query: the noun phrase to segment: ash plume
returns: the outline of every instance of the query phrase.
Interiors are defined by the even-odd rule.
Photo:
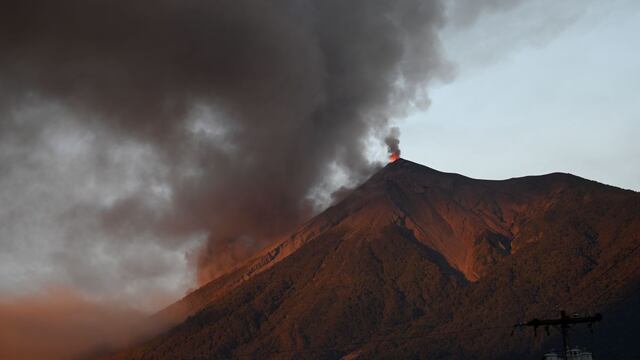
[[[387,146],[387,150],[392,161],[398,159],[401,153],[399,146],[400,140],[399,141],[400,134],[400,130],[396,127],[392,127],[390,130],[390,134],[386,137],[385,137],[384,141]]]
[[[311,214],[310,190],[328,176],[329,166],[337,166],[353,179],[367,175],[374,165],[365,157],[365,139],[385,131],[390,116],[426,99],[424,84],[448,70],[439,53],[438,29],[444,24],[443,4],[436,0],[358,0],[202,1],[198,0],[122,1],[75,0],[59,1],[34,0],[8,2],[0,15],[0,127],[7,137],[21,136],[32,144],[46,138],[52,127],[81,129],[91,135],[86,148],[96,159],[96,164],[109,164],[108,154],[116,149],[133,149],[141,154],[141,169],[142,185],[121,193],[98,205],[88,202],[68,204],[64,217],[76,228],[84,229],[96,219],[110,240],[132,238],[134,234],[147,233],[158,239],[161,247],[176,247],[175,242],[192,233],[206,234],[208,245],[192,260],[198,263],[202,283],[224,270],[215,260],[223,252],[224,263],[232,263],[287,231]],[[22,122],[20,115],[34,106],[52,109]],[[11,169],[15,160],[9,159],[4,166]],[[54,116],[63,119],[56,122],[47,121]],[[67,179],[73,183],[87,179]],[[227,250],[237,244],[240,250]]]

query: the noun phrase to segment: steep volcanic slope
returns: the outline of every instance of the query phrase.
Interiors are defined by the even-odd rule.
[[[375,176],[340,203],[314,218],[289,237],[279,241],[236,269],[202,287],[180,301],[167,308],[157,316],[158,320],[170,323],[177,323],[248,279],[272,266],[304,244],[344,221],[357,231],[377,218],[381,226],[397,220],[403,221],[403,227],[413,232],[415,237],[426,245],[440,253],[457,269],[463,272],[468,279],[474,280],[487,262],[491,263],[510,252],[513,218],[504,219],[503,211],[513,217],[516,210],[526,208],[542,189],[504,189],[504,182],[478,181],[455,174],[444,174],[401,158]],[[506,194],[502,199],[496,199],[496,193],[501,191]]]
[[[610,187],[562,173],[500,181],[482,181],[436,171],[402,159],[387,166],[341,202],[308,222],[300,230],[234,271],[210,283],[162,313],[176,322],[193,313],[187,320],[158,337],[116,356],[123,359],[231,358],[247,356],[265,358],[338,358],[342,356],[447,358],[452,357],[493,358],[515,356],[530,349],[527,337],[503,338],[508,326],[529,316],[544,316],[559,305],[589,308],[596,293],[606,291],[600,302],[624,311],[629,305],[616,305],[616,298],[638,278],[638,261],[624,253],[638,243],[640,203],[639,194]],[[607,289],[597,289],[606,277]],[[483,333],[469,331],[481,326]]]

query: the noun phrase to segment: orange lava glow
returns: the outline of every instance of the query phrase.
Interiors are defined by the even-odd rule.
[[[389,157],[389,162],[392,163],[399,159],[400,158],[399,154],[394,152],[395,153],[392,153]]]

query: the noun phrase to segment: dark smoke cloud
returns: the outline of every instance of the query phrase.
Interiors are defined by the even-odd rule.
[[[124,1],[73,0],[59,1],[35,0],[4,3],[0,18],[0,64],[1,130],[13,138],[46,141],[51,114],[73,114],[72,128],[80,128],[92,135],[86,147],[96,157],[93,171],[99,173],[115,158],[124,161],[127,156],[114,154],[115,149],[128,149],[140,154],[140,168],[126,170],[141,173],[142,183],[100,204],[84,201],[74,204],[62,215],[71,225],[83,219],[80,229],[95,219],[111,239],[132,239],[135,234],[150,234],[172,249],[189,234],[208,234],[207,247],[196,257],[202,282],[232,264],[308,217],[313,210],[308,194],[331,175],[327,171],[338,166],[350,179],[359,179],[370,173],[373,166],[365,156],[366,139],[386,133],[390,117],[426,101],[425,84],[431,79],[449,71],[439,54],[438,29],[444,25],[444,7],[438,0],[315,0],[234,1],[172,0]],[[42,114],[29,122],[21,122],[17,113],[49,103],[56,111]],[[215,262],[221,252],[227,260]]]
[[[399,146],[400,142],[400,131],[398,127],[393,127],[390,129],[390,133],[384,140],[387,146],[387,150],[390,156],[390,158],[395,159],[399,158],[401,153]]]

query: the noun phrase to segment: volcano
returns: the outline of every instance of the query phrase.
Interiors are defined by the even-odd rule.
[[[514,324],[538,317],[555,316],[562,310],[572,313],[602,313],[604,320],[590,333],[586,327],[575,327],[571,339],[574,344],[588,347],[596,359],[640,359],[640,350],[633,346],[640,333],[640,238],[640,194],[562,173],[494,181],[472,179],[458,174],[445,173],[399,158],[382,169],[342,200],[237,268],[214,280],[154,316],[167,330],[130,348],[107,357],[113,359],[233,359],[237,358],[276,359],[403,359],[517,359],[540,358],[540,354],[551,347],[560,348],[558,335],[551,328],[549,334],[518,331],[512,334]]]

